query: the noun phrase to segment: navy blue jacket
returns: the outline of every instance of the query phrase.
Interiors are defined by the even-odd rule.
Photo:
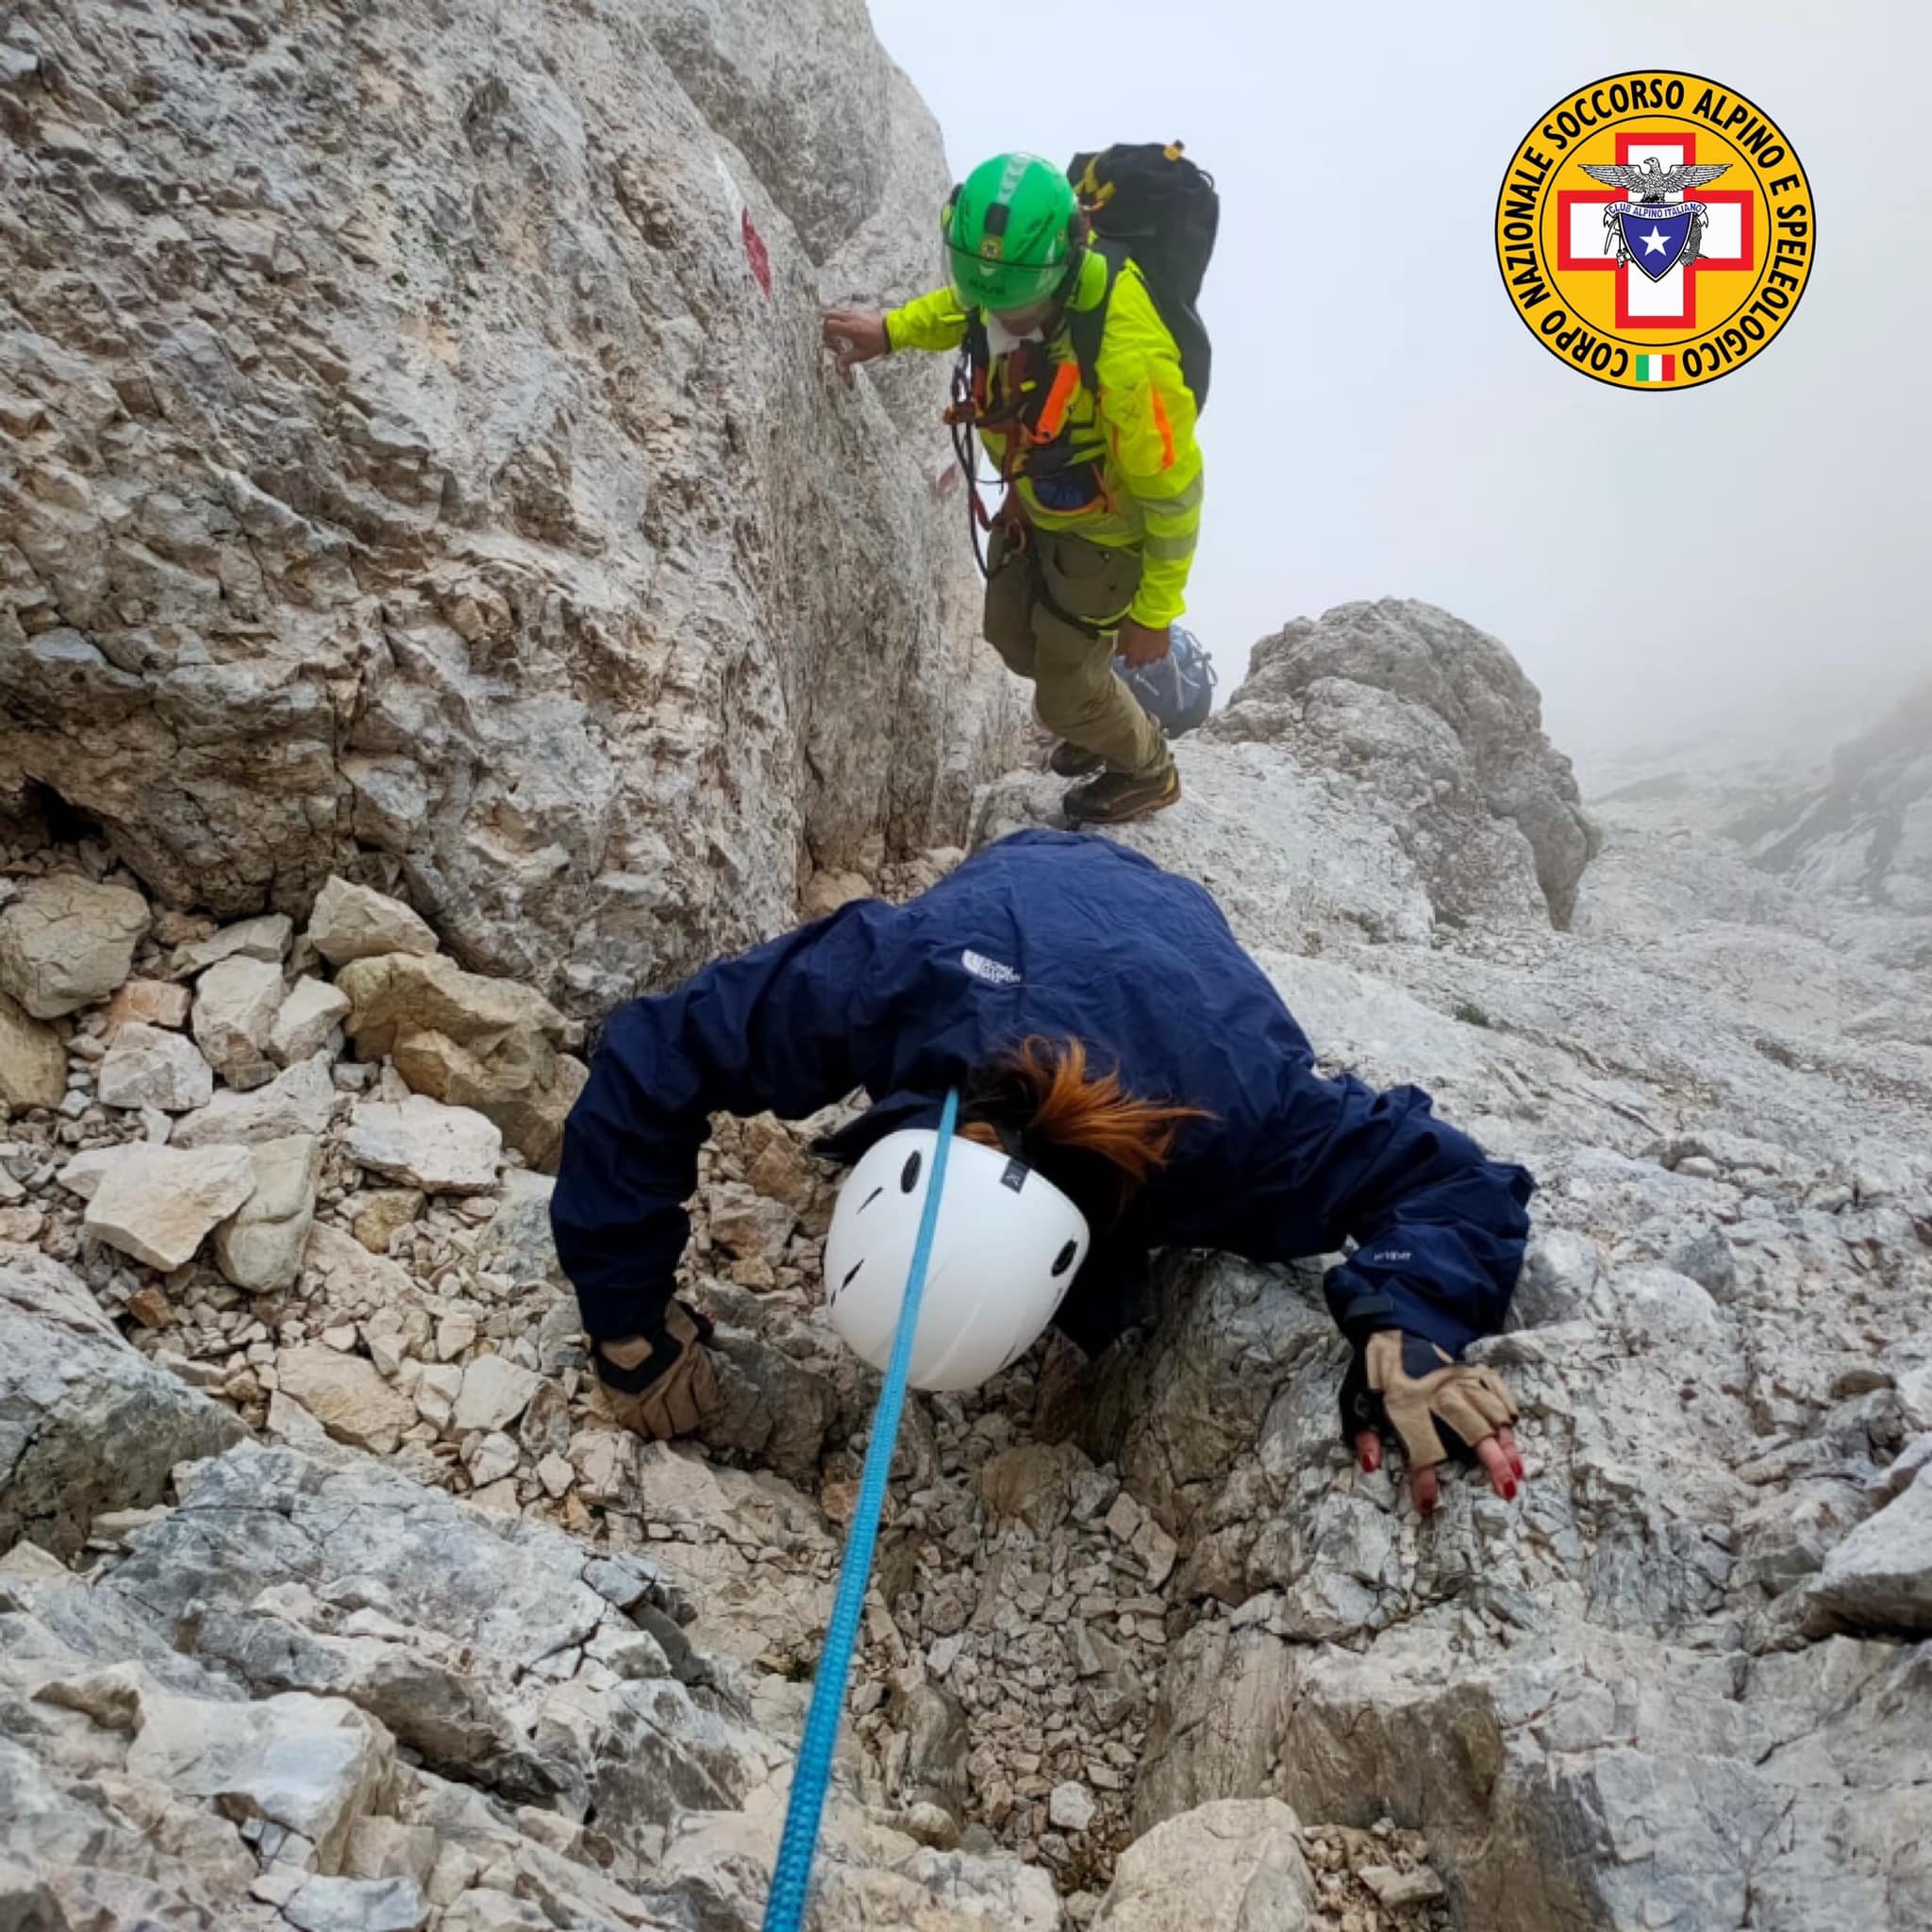
[[[839,1144],[847,1158],[886,1130],[933,1121],[942,1092],[1024,1036],[1077,1037],[1136,1093],[1191,1103],[1215,1116],[1183,1127],[1170,1165],[1141,1195],[1131,1224],[1140,1244],[1210,1247],[1270,1262],[1357,1248],[1326,1276],[1330,1310],[1350,1339],[1398,1326],[1456,1351],[1502,1326],[1522,1261],[1533,1180],[1523,1168],[1489,1161],[1471,1139],[1434,1117],[1429,1094],[1407,1085],[1378,1093],[1352,1077],[1321,1077],[1308,1041],[1205,889],[1104,838],[1029,830],[994,843],[906,907],[866,900],[700,974],[674,992],[630,1002],[612,1015],[567,1127],[551,1215],[558,1252],[595,1339],[656,1332],[690,1231],[685,1211],[710,1111],[803,1117],[863,1086],[876,1105]]]

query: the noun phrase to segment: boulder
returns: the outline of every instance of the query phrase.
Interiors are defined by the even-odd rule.
[[[459,1431],[505,1429],[520,1416],[539,1388],[541,1378],[533,1372],[496,1355],[479,1356],[464,1368],[460,1389],[454,1405],[454,1424]]]
[[[323,1147],[317,1137],[303,1135],[263,1141],[249,1147],[254,1191],[234,1216],[215,1230],[215,1257],[223,1274],[236,1285],[257,1292],[291,1288],[300,1273],[314,1217]]]
[[[226,958],[208,969],[197,982],[192,1016],[192,1034],[208,1059],[230,1085],[242,1089],[258,1087],[273,1078],[275,1069],[269,1057],[271,1035],[284,997],[284,981],[279,964],[243,956]]]
[[[333,985],[309,975],[297,979],[281,1003],[270,1033],[269,1044],[272,1057],[284,1067],[296,1064],[329,1047],[351,1008],[347,996]]]
[[[775,1261],[782,1256],[797,1220],[796,1212],[785,1203],[761,1195],[741,1182],[724,1182],[711,1191],[710,1230],[715,1242],[738,1258]]]
[[[98,1070],[96,1092],[102,1105],[125,1108],[155,1108],[166,1112],[182,1113],[207,1106],[214,1095],[214,1073],[193,1042],[178,1032],[130,1021],[119,1026]]]
[[[561,1049],[577,1031],[554,1007],[525,987],[464,972],[447,958],[391,954],[353,963],[342,969],[337,983],[353,1003],[348,1024],[358,1053],[367,1060],[389,1055],[413,1090],[452,1105],[472,1107],[498,1124],[507,1141],[540,1169],[555,1162],[565,1118],[589,1075],[582,1063]]]
[[[588,1080],[588,1068],[574,1056],[558,1052],[535,1033],[517,1031],[504,1036],[480,1054],[436,1031],[422,1031],[401,1036],[392,1051],[396,1068],[414,1090],[454,1105],[472,1108],[495,1123],[508,1144],[521,1152],[535,1170],[545,1171],[555,1168],[568,1114]]]
[[[371,1360],[318,1344],[307,1344],[281,1350],[275,1360],[279,1392],[302,1405],[335,1440],[379,1454],[393,1452],[403,1431],[416,1422],[414,1404],[383,1378]]]
[[[1915,1479],[1830,1551],[1817,1578],[1804,1588],[1804,1621],[1809,1634],[1822,1635],[1841,1630],[1918,1638],[1932,1637],[1932,1480],[1922,1466]]]
[[[0,1103],[15,1108],[58,1108],[66,1095],[67,1055],[59,1036],[52,1026],[31,1017],[10,995],[0,991]]]
[[[1569,925],[1583,869],[1600,847],[1600,836],[1584,812],[1570,761],[1551,746],[1541,728],[1540,695],[1503,643],[1435,607],[1414,601],[1385,599],[1335,607],[1317,620],[1299,618],[1252,650],[1248,675],[1210,730],[1223,740],[1258,739],[1289,745],[1305,765],[1349,774],[1396,808],[1396,833],[1422,868],[1438,909],[1458,918],[1522,912],[1524,877],[1557,927]]]
[[[392,954],[433,955],[439,950],[436,936],[423,919],[406,904],[332,874],[324,885],[310,911],[307,938],[331,966],[343,967],[354,961]]]
[[[213,1454],[243,1433],[236,1415],[150,1363],[125,1342],[77,1276],[46,1256],[0,1250],[0,1552],[23,1537],[66,1559],[78,1552],[94,1518],[107,1509],[145,1507],[161,1500],[175,1463]]]
[[[1174,744],[1188,810],[1159,812],[1107,833],[1166,868],[1208,886],[1245,945],[1300,955],[1353,942],[1367,933],[1381,941],[1426,941],[1436,922],[1427,881],[1392,824],[1365,814],[1318,770],[1306,770],[1273,743],[1208,737],[1204,729]],[[978,847],[1018,829],[1063,826],[1064,781],[1037,772],[1008,775],[987,788],[977,804],[973,840]]]
[[[164,980],[130,979],[117,991],[108,1008],[108,1033],[130,1021],[152,1026],[178,1029],[187,1024],[192,1004],[192,991],[187,986]]]
[[[35,1019],[54,1019],[108,997],[129,976],[135,946],[149,928],[148,904],[137,891],[61,873],[29,881],[12,902],[0,910],[0,989]]]
[[[208,1106],[177,1122],[169,1143],[180,1149],[220,1144],[251,1144],[299,1135],[320,1135],[328,1127],[337,1095],[326,1058],[318,1057],[286,1069],[266,1085],[246,1092],[220,1090]]]
[[[158,1270],[174,1270],[191,1259],[208,1232],[242,1206],[254,1189],[255,1176],[245,1149],[217,1146],[185,1152],[170,1146],[141,1145],[107,1171],[90,1200],[83,1224],[91,1235]]]
[[[189,942],[177,948],[170,963],[175,978],[189,978],[224,960],[239,957],[277,965],[288,956],[292,939],[292,921],[284,914],[273,914],[243,921],[222,928],[206,939]]]
[[[108,1174],[126,1161],[140,1155],[143,1142],[125,1142],[83,1151],[62,1165],[56,1176],[61,1186],[84,1199],[92,1199]]]
[[[1302,1851],[1299,1822],[1293,1811],[1276,1799],[1211,1802],[1162,1823],[1121,1855],[1109,1888],[1092,1923],[1094,1932],[1169,1932],[1182,1925],[1200,1932],[1308,1932],[1318,1925],[1313,1882]]]
[[[371,1171],[429,1192],[481,1192],[495,1187],[503,1139],[495,1124],[479,1113],[413,1094],[402,1103],[361,1102],[353,1110],[347,1145],[351,1158]]]

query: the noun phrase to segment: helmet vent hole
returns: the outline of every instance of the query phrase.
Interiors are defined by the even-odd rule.
[[[829,1298],[833,1303],[850,1286],[864,1265],[864,1257],[860,1257],[845,1274]]]
[[[1079,1246],[1076,1241],[1071,1240],[1066,1242],[1054,1261],[1050,1274],[1055,1278],[1061,1276],[1072,1267]]]
[[[923,1167],[923,1153],[915,1149],[908,1157],[902,1170],[900,1183],[902,1193],[910,1194],[917,1186]]]
[[[883,1191],[883,1188],[875,1188],[856,1211],[862,1214],[879,1196]]]

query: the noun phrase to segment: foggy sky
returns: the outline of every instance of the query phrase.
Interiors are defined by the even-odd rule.
[[[1110,0],[958,9],[923,0],[869,0],[878,34],[939,116],[956,174],[1009,146],[1062,158],[1111,140],[1183,139],[1222,190],[1222,232],[1201,305],[1215,343],[1213,395],[1201,427],[1209,486],[1187,621],[1215,652],[1226,689],[1243,674],[1250,643],[1291,617],[1356,597],[1407,594],[1438,603],[1500,636],[1541,688],[1551,736],[1576,753],[1681,736],[1751,708],[1892,692],[1913,672],[1932,675],[1926,558],[1932,555],[1932,153],[1921,138],[1932,72],[1932,8],[1916,0],[1685,0],[1681,6],[1505,0],[1329,5]],[[1819,212],[1818,251],[1802,306],[1774,341],[1738,373],[1689,392],[1636,394],[1584,379],[1532,340],[1506,296],[1492,253],[1496,190],[1519,142],[1557,98],[1602,75],[1647,65],[1700,74],[1747,95],[1777,122],[1805,164]]]

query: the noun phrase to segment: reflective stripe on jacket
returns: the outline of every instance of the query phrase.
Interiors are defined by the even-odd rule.
[[[1097,363],[1098,397],[1085,388],[1069,331],[1063,325],[1048,347],[1057,371],[1071,364],[1074,378],[1064,414],[1074,460],[1099,463],[1105,500],[1089,508],[1063,514],[1044,507],[1024,475],[1017,486],[1028,518],[1043,528],[1068,530],[1104,545],[1141,548],[1144,573],[1130,616],[1152,628],[1163,628],[1181,617],[1200,523],[1204,464],[1195,433],[1196,404],[1183,378],[1178,347],[1159,315],[1137,265],[1128,260],[1116,275]],[[891,348],[949,351],[965,341],[967,318],[948,287],[895,309],[884,319]],[[1070,307],[1091,309],[1106,294],[1106,261],[1088,255]],[[996,465],[1007,456],[1007,435],[983,429],[981,439]]]

